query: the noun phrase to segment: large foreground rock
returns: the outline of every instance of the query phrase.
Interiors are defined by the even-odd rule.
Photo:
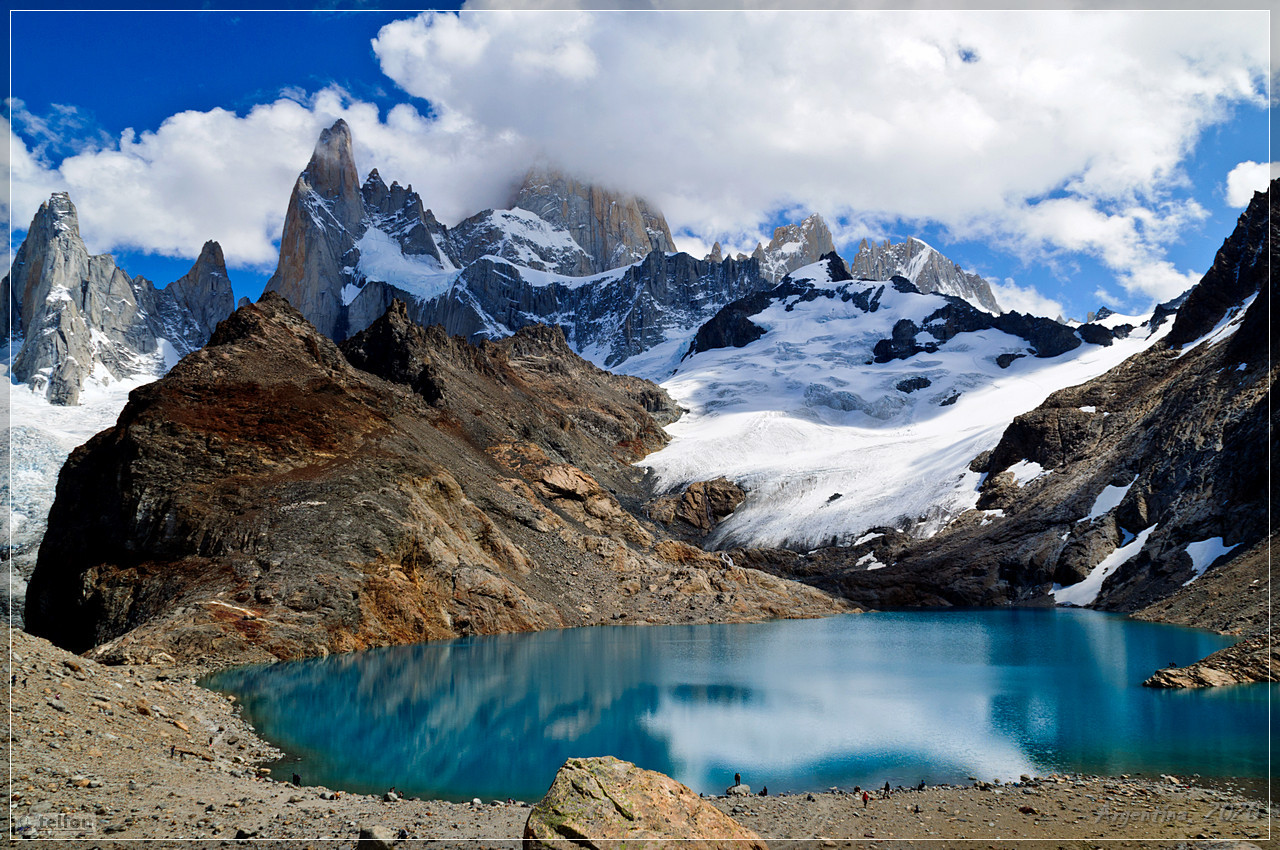
[[[547,794],[531,811],[523,833],[525,848],[559,848],[582,847],[612,850],[617,847],[660,848],[675,844],[687,848],[748,850],[768,847],[761,839],[682,784],[662,774],[640,768],[614,757],[570,758],[558,772]]]

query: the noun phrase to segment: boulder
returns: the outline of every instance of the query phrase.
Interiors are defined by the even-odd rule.
[[[357,843],[357,850],[391,850],[396,841],[394,833],[387,827],[381,825],[361,826]]]
[[[570,759],[561,767],[546,795],[532,808],[524,830],[524,847],[529,848],[596,848],[614,850],[625,840],[627,847],[660,849],[679,839],[681,848],[750,850],[767,846],[761,839],[682,784],[662,774],[646,770],[611,756]]]

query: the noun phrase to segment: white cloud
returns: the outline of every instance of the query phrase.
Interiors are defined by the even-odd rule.
[[[1265,191],[1271,179],[1280,178],[1280,163],[1260,163],[1252,161],[1238,163],[1229,173],[1226,180],[1226,200],[1228,205],[1235,208],[1246,208],[1256,191]]]
[[[507,201],[512,173],[529,160],[526,147],[508,138],[492,139],[459,115],[431,121],[409,106],[396,106],[382,120],[375,105],[352,100],[340,89],[328,88],[298,103],[298,92],[240,115],[222,109],[174,114],[155,130],[139,134],[130,129],[109,147],[89,150],[63,159],[56,168],[40,163],[14,135],[12,218],[14,226],[22,229],[51,191],[69,191],[79,211],[82,233],[91,252],[132,249],[180,257],[194,257],[206,239],[218,239],[231,266],[271,268],[276,263],[283,220],[293,183],[306,163],[320,131],[341,116],[352,125],[360,176],[376,165],[389,181],[412,182],[444,220],[452,222],[477,210],[470,204],[501,205]]]
[[[1241,103],[1265,106],[1267,31],[1261,12],[928,12],[494,12],[424,15],[385,26],[372,45],[384,72],[405,90],[432,102],[430,116],[404,104],[384,114],[332,87],[311,95],[293,90],[242,115],[223,110],[178,113],[153,129],[94,144],[55,163],[36,119],[22,115],[12,153],[14,224],[23,227],[51,189],[69,189],[81,212],[82,231],[95,251],[126,247],[192,258],[206,238],[219,239],[231,264],[271,267],[290,189],[322,128],[341,116],[353,126],[358,167],[412,185],[448,225],[484,207],[504,205],[524,169],[539,155],[564,164],[575,174],[650,197],[695,251],[718,239],[728,250],[749,252],[780,211],[822,212],[845,251],[889,222],[939,225],[959,238],[978,238],[1017,252],[1024,261],[1055,262],[1077,251],[1100,260],[1134,296],[1166,297],[1192,273],[1171,268],[1163,253],[1182,228],[1204,217],[1179,169],[1204,131]]]
[[[52,192],[57,190],[56,178],[38,162],[21,138],[14,134],[8,121],[0,118],[0,122],[6,130],[10,144],[0,151],[0,159],[10,175],[10,193],[0,193],[0,215],[6,223],[12,220],[15,227],[25,227],[39,205]],[[34,207],[30,202],[34,198]]]
[[[1067,312],[1060,302],[1042,295],[1035,288],[1018,285],[1012,278],[1006,278],[1002,283],[988,278],[987,282],[1000,306],[1004,310],[1054,318],[1061,316],[1067,317]]]
[[[663,208],[674,228],[697,232],[701,244],[759,233],[772,212],[795,205],[827,216],[938,222],[958,234],[995,234],[1031,254],[1083,250],[1103,261],[1138,295],[1165,291],[1172,277],[1155,273],[1176,224],[1197,218],[1195,205],[1173,200],[1173,192],[1189,188],[1180,168],[1204,128],[1227,119],[1234,104],[1266,105],[1267,37],[1263,12],[927,12],[738,13],[613,13],[488,11],[455,15],[430,13],[384,26],[373,46],[385,72],[408,92],[430,100],[441,115],[468,122],[482,134],[507,133],[585,176],[646,194]],[[1046,195],[1066,203],[1037,213]]]

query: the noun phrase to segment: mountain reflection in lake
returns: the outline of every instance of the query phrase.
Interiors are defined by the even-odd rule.
[[[610,754],[674,776],[699,791],[721,793],[737,771],[753,786],[768,785],[772,792],[844,786],[963,781],[971,775],[990,780],[1052,770],[1265,776],[1267,687],[1252,686],[1193,693],[1156,692],[1139,686],[1145,675],[1173,660],[1183,665],[1232,641],[1216,635],[1085,611],[1003,610],[906,612],[740,625],[605,627],[457,640],[225,671],[204,684],[240,695],[247,720],[289,755],[277,774],[299,773],[307,783],[372,793],[395,786],[405,794],[456,799],[539,798],[566,757]]]

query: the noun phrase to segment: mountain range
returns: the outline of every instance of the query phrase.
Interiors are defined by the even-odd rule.
[[[1084,324],[1002,311],[988,285],[921,241],[863,243],[846,263],[820,215],[780,228],[750,255],[693,257],[680,251],[655,205],[542,166],[529,170],[504,208],[444,226],[411,187],[356,171],[350,128],[340,120],[322,134],[288,201],[278,265],[259,304],[234,306],[221,249],[209,242],[188,274],[162,289],[86,252],[70,198],[56,194],[39,210],[3,286],[14,313],[10,368],[32,466],[11,481],[18,531],[10,557],[31,580],[27,626],[66,645],[126,660],[155,656],[286,657],[449,635],[617,621],[743,619],[892,605],[1080,604],[1198,622],[1218,612],[1213,628],[1256,630],[1257,606],[1206,603],[1205,591],[1232,576],[1253,581],[1266,540],[1266,396],[1275,373],[1260,350],[1269,328],[1267,194],[1258,194],[1199,286],[1142,317],[1100,312]],[[70,454],[55,500],[51,477],[83,433],[54,426],[72,420],[107,428],[125,402],[121,389],[134,389],[116,424]]]

